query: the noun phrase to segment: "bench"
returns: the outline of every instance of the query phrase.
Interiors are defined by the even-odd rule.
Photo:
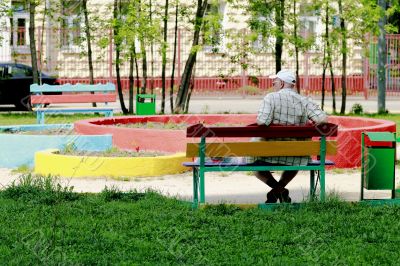
[[[45,124],[45,113],[102,113],[107,117],[113,116],[113,108],[107,107],[68,108],[62,108],[58,107],[50,108],[46,108],[45,105],[50,104],[84,103],[105,103],[106,106],[110,102],[115,102],[116,100],[115,85],[111,83],[103,84],[97,84],[91,85],[78,83],[74,85],[69,84],[59,85],[54,85],[42,84],[44,85],[33,84],[30,86],[31,98],[30,96],[31,103],[37,116],[37,124]],[[44,95],[44,93],[60,93],[62,94],[48,95]]]
[[[325,169],[326,165],[333,165],[333,162],[326,160],[326,155],[332,155],[336,153],[337,148],[337,144],[335,140],[327,140],[327,137],[333,137],[337,136],[338,125],[328,123],[323,125],[287,126],[272,125],[267,127],[263,126],[251,125],[243,127],[207,127],[201,124],[198,124],[188,127],[186,134],[187,138],[200,138],[200,142],[191,143],[187,143],[186,152],[186,157],[191,158],[198,157],[197,161],[187,162],[183,163],[184,166],[191,167],[193,171],[193,208],[198,208],[199,204],[203,204],[206,202],[205,195],[205,172],[211,172],[242,171],[301,170],[310,171],[310,197],[314,196],[316,186],[315,182],[319,180],[320,184],[320,200],[325,200]],[[214,161],[206,162],[206,157],[216,157],[220,158],[233,157],[258,157],[260,156],[317,156],[318,160],[314,160],[306,166],[288,166],[265,164],[257,164],[244,162],[238,163],[219,161]],[[276,140],[256,142],[249,141],[253,137],[260,137],[268,139],[281,138],[305,138],[310,140],[301,140],[280,141]],[[247,138],[246,141],[234,142],[224,142],[220,140],[224,138]],[[209,142],[210,139],[214,141]],[[317,180],[315,178],[317,173]]]

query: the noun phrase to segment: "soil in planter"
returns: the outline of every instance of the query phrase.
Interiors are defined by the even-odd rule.
[[[116,148],[114,148],[104,151],[101,152],[97,151],[78,151],[69,147],[64,148],[66,149],[60,151],[60,154],[64,155],[83,156],[104,157],[154,157],[166,155],[168,154],[160,152],[142,151],[134,151],[120,150]]]
[[[125,124],[121,123],[116,124],[115,126],[120,127],[133,128],[154,129],[166,129],[181,130],[185,130],[189,125],[190,124],[182,123],[174,123],[170,122],[166,123],[156,122],[148,122],[146,123],[129,123]],[[243,126],[248,125],[239,123],[235,124],[221,123],[216,123],[214,124],[204,124],[207,126],[221,127],[234,126]]]
[[[30,131],[22,130],[18,130],[10,129],[0,130],[0,134],[10,134],[29,135],[67,135],[74,134],[74,133],[73,129],[65,128],[53,128],[55,129],[36,130]]]

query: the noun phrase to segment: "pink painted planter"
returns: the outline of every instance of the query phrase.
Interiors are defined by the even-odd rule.
[[[138,147],[142,150],[148,150],[168,152],[172,153],[185,151],[187,141],[184,130],[147,129],[116,127],[115,124],[120,123],[135,123],[158,122],[166,123],[170,122],[175,123],[185,123],[189,125],[201,122],[208,124],[212,124],[221,123],[243,125],[254,123],[256,118],[256,114],[229,114],[225,115],[221,114],[200,115],[176,115],[154,116],[136,116],[107,118],[83,120],[76,122],[74,126],[76,132],[89,135],[108,134],[113,134],[113,145],[123,149],[133,150]],[[336,167],[341,168],[348,168],[360,166],[361,158],[361,132],[370,131],[385,131],[396,132],[396,126],[394,122],[384,120],[352,117],[342,117],[330,116],[329,121],[339,125],[338,142],[338,152],[336,156],[327,157],[336,163]]]

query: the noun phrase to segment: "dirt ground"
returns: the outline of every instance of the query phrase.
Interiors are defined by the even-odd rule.
[[[64,186],[73,186],[75,192],[100,192],[106,187],[115,187],[123,191],[135,190],[144,191],[151,189],[168,196],[175,196],[181,199],[191,200],[192,196],[192,177],[191,172],[178,175],[170,175],[148,178],[136,178],[129,180],[118,180],[107,178],[97,178],[91,177],[83,178],[63,177],[58,179]],[[250,173],[236,172],[231,173],[206,173],[206,198],[207,202],[220,203],[257,203],[264,202],[269,188],[256,178]],[[359,200],[360,192],[360,169],[352,170],[328,170],[326,177],[326,188],[327,194],[332,193],[339,195],[342,199],[350,201],[355,201]],[[298,175],[287,187],[290,191],[290,196],[294,202],[301,202],[307,198],[309,187],[309,177],[308,172],[300,172]],[[18,180],[19,174],[13,174],[10,169],[0,168],[0,187],[4,187],[10,184],[15,180]],[[390,198],[390,191],[365,191],[366,198]],[[400,183],[399,168],[396,168],[396,187],[399,187]],[[279,172],[275,172],[274,175],[279,177]]]

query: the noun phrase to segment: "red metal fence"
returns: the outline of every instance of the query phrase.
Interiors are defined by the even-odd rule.
[[[243,77],[231,77],[224,79],[217,77],[196,77],[194,85],[195,89],[194,93],[217,92],[247,93],[245,91],[246,86],[251,86],[259,88],[261,90],[267,90],[272,88],[272,80],[267,77],[258,77],[258,83],[254,83],[252,80],[248,79],[243,83]],[[302,94],[311,95],[317,95],[321,94],[322,82],[321,76],[300,76],[300,86]],[[363,88],[364,80],[362,75],[356,75],[352,76],[348,76],[346,81],[348,95],[356,95],[365,96],[366,91]],[[73,84],[78,83],[89,83],[89,78],[59,78],[61,84],[69,83]],[[157,78],[151,79],[150,77],[147,83],[147,88],[150,89],[153,81],[153,88],[155,88],[155,93],[159,93],[161,86],[161,78]],[[341,77],[337,75],[334,79],[337,96],[341,93]],[[94,83],[99,83],[112,82],[116,85],[116,78],[96,78]],[[325,81],[326,95],[331,95],[331,82],[329,77]],[[127,90],[129,87],[129,79],[125,77],[121,81],[123,90]],[[168,93],[171,83],[171,79],[167,77],[166,82],[167,91]],[[141,86],[143,81],[135,82],[135,87]],[[176,87],[179,83],[179,79],[174,81],[176,93]],[[303,85],[308,83],[308,86]]]

